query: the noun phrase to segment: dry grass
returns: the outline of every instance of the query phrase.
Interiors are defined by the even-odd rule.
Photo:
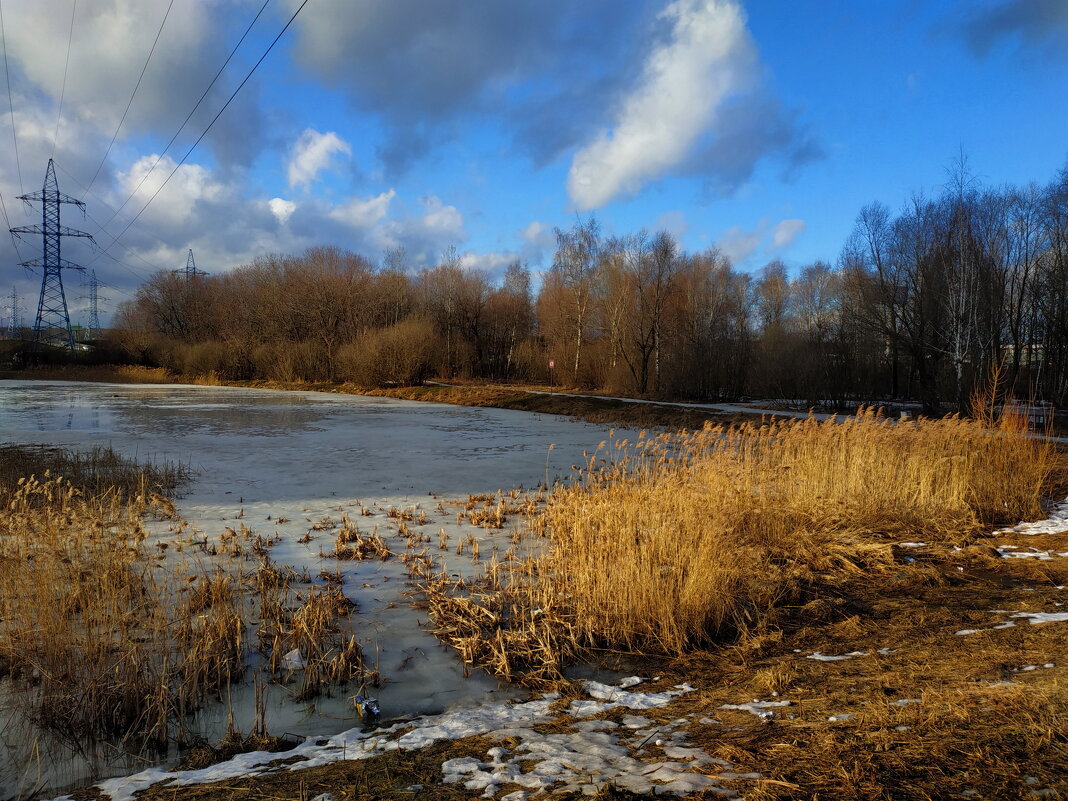
[[[148,514],[174,519],[177,531],[186,528],[168,499],[149,490],[147,477],[157,478],[157,488],[177,480],[178,472],[168,468],[144,469],[101,450],[81,456],[51,449],[4,449],[14,456],[0,480],[0,676],[12,684],[5,696],[25,718],[78,742],[87,737],[123,739],[126,748],[167,747],[171,740],[186,740],[185,719],[211,698],[222,701],[230,684],[244,678],[250,665],[280,685],[300,681],[294,695],[307,699],[331,685],[378,680],[377,671],[365,671],[360,647],[338,624],[353,608],[338,586],[291,588],[311,579],[271,565],[265,546],[258,548],[262,567],[245,577],[238,566],[207,573],[185,554],[172,555],[162,548],[148,548],[143,518]],[[83,489],[45,469],[39,478],[8,478],[42,460],[71,474]],[[296,649],[305,667],[295,672],[283,657]],[[253,532],[243,525],[230,539],[251,538]]]
[[[53,380],[145,384],[164,384],[176,382],[176,377],[163,368],[154,368],[137,365],[61,365],[32,367],[14,371],[0,371],[0,378],[26,380]]]
[[[78,452],[55,447],[28,445],[0,445],[0,501],[8,501],[19,479],[48,470],[50,475],[62,477],[81,493],[91,496],[100,496],[109,492],[117,493],[124,498],[134,498],[145,491],[163,496],[171,494],[190,477],[188,469],[180,465],[166,464],[136,463],[121,456],[109,447],[97,446],[87,452]]]
[[[173,647],[170,592],[177,589],[143,555],[144,530],[140,518],[149,506],[143,494],[125,503],[114,493],[100,498],[86,496],[59,478],[21,480],[0,514],[0,665],[5,673],[23,686],[27,717],[73,735],[107,736],[135,731],[145,739],[165,745],[169,722],[177,708],[196,705],[213,682],[208,674],[215,672],[202,651],[187,656]],[[204,615],[185,641],[229,639],[225,611],[217,606]],[[188,680],[172,687],[172,676],[183,670]]]
[[[459,649],[466,660],[508,677],[525,670],[528,681],[555,678],[562,662],[584,648],[677,654],[740,634],[771,630],[787,610],[843,595],[847,586],[896,568],[892,544],[903,538],[966,544],[991,523],[1037,516],[1056,476],[1059,456],[1047,441],[1027,437],[1025,422],[1009,416],[994,422],[952,418],[895,424],[867,411],[840,423],[797,420],[729,428],[710,427],[691,434],[645,436],[601,446],[574,485],[557,490],[532,528],[550,538],[542,556],[508,565],[493,564],[476,583],[456,583],[441,575],[427,577],[426,594],[439,635]]]

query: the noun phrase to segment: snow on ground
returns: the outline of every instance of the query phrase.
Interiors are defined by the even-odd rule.
[[[1033,625],[1056,622],[1068,622],[1068,612],[1045,612],[1017,611],[997,609],[988,611],[993,614],[1008,614],[1012,619],[1021,620],[1026,620]],[[1008,620],[989,628],[967,628],[958,630],[953,633],[958,636],[967,636],[984,631],[1011,628],[1017,624],[1013,620]]]
[[[517,786],[534,792],[571,789],[589,793],[609,784],[641,793],[680,795],[705,790],[726,797],[737,797],[733,791],[718,786],[717,778],[759,778],[759,774],[721,773],[732,765],[687,744],[684,717],[661,725],[641,716],[624,716],[622,724],[601,720],[574,721],[567,713],[555,712],[551,705],[560,697],[553,692],[531,701],[516,703],[494,703],[417,719],[373,732],[352,729],[326,738],[312,737],[286,753],[252,752],[203,769],[173,772],[155,767],[130,776],[102,781],[96,787],[113,801],[133,801],[137,792],[157,784],[173,788],[325,765],[342,760],[361,760],[394,750],[413,751],[446,740],[485,735],[511,744],[491,748],[482,759],[463,757],[443,762],[444,780],[493,798],[504,788]],[[618,706],[639,709],[661,708],[692,688],[684,685],[659,693],[626,692],[636,681],[627,679],[615,686],[588,681],[585,689],[607,708]],[[571,722],[572,732],[539,733],[530,727],[555,721]],[[270,766],[270,762],[300,756],[302,761]],[[784,706],[791,702],[765,702],[770,706]],[[513,791],[503,798],[522,798]]]
[[[1033,558],[1043,561],[1050,561],[1057,557],[1068,557],[1068,552],[1045,551],[1030,547],[1025,549],[1021,546],[1007,544],[1003,544],[995,547],[995,549],[1002,558]]]
[[[725,704],[718,707],[719,709],[728,710],[738,710],[748,712],[766,721],[773,719],[775,715],[774,709],[792,705],[793,702],[788,700],[768,701],[762,701],[758,699],[754,699],[753,701],[739,704]]]
[[[859,651],[855,651],[840,655],[825,655],[818,651],[807,656],[806,658],[818,661],[829,662],[849,660],[856,657],[867,656],[869,652]]]
[[[568,711],[577,717],[589,717],[619,706],[634,710],[642,710],[662,706],[670,702],[675,697],[694,690],[692,686],[685,684],[678,685],[672,690],[649,694],[624,691],[626,687],[635,685],[624,683],[616,686],[612,686],[593,681],[588,681],[583,684],[586,691],[596,701],[582,700],[573,700]]]
[[[1049,517],[1043,520],[1030,522],[1022,521],[1015,526],[996,530],[994,534],[1009,533],[1020,533],[1030,535],[1054,534],[1068,532],[1068,498],[1064,501],[1055,505],[1051,511]]]

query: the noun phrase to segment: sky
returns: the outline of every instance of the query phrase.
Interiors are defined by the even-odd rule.
[[[9,226],[39,223],[41,210],[16,198],[41,189],[48,158],[54,158],[59,189],[86,204],[62,207],[62,224],[92,234],[95,240],[63,239],[63,257],[97,272],[103,317],[157,269],[183,269],[191,248],[199,269],[218,275],[271,253],[296,254],[319,244],[351,249],[380,264],[390,252],[412,271],[436,264],[453,247],[465,266],[498,275],[516,259],[536,273],[551,266],[555,231],[594,215],[607,235],[667,229],[692,253],[717,246],[742,270],[753,271],[778,258],[794,271],[818,259],[834,263],[861,207],[875,199],[898,209],[915,193],[938,193],[961,155],[984,186],[1048,182],[1068,161],[1068,0],[582,0],[8,0],[0,3],[5,73],[0,89],[0,192]],[[12,289],[31,325],[41,276],[16,265],[40,255],[40,236],[0,237],[0,319],[9,319]],[[63,272],[73,322],[84,322],[87,303],[80,272]]]

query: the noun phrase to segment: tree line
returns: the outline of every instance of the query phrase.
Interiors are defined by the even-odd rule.
[[[668,232],[606,235],[594,217],[557,230],[554,258],[536,283],[528,266],[514,262],[499,280],[465,267],[452,249],[434,267],[412,271],[399,250],[389,253],[381,264],[340,248],[316,247],[300,255],[268,255],[224,274],[188,278],[180,273],[155,273],[116,314],[116,338],[132,359],[183,373],[213,373],[223,378],[287,381],[350,381],[371,386],[419,382],[430,376],[480,378],[548,383],[551,358],[557,383],[650,397],[721,399],[757,396],[843,404],[857,401],[918,400],[929,413],[965,407],[975,385],[999,368],[1016,393],[1062,404],[1068,395],[1068,167],[1046,185],[984,187],[960,160],[937,196],[916,195],[896,214],[879,202],[862,208],[836,262],[814,261],[791,274],[780,260],[752,273],[737,270],[718,247],[688,254]]]

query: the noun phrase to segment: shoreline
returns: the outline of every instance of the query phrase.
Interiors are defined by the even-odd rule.
[[[620,428],[640,428],[663,427],[678,429],[700,429],[705,423],[730,424],[761,417],[762,411],[746,412],[737,407],[725,413],[700,405],[581,393],[574,390],[552,390],[548,387],[535,387],[431,381],[419,386],[387,388],[362,387],[348,382],[282,382],[266,380],[230,381],[207,376],[175,376],[160,368],[104,365],[96,367],[33,368],[16,371],[0,371],[0,380],[65,381],[100,383],[210,386],[289,391],[346,394],[448,404],[457,406],[497,408],[534,413],[558,415],[599,425],[609,425]]]

